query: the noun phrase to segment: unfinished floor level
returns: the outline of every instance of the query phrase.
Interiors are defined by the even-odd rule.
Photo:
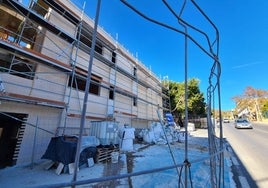
[[[118,122],[120,126],[127,125],[137,128],[146,128],[151,123],[158,120],[157,111],[164,112],[169,110],[169,102],[168,91],[163,85],[161,80],[102,29],[98,28],[96,38],[92,68],[92,72],[88,73],[91,46],[92,44],[94,23],[92,19],[85,15],[81,18],[83,11],[76,6],[71,1],[63,0],[42,0],[32,1],[27,5],[11,0],[3,0],[0,4],[0,99],[0,117],[2,123],[0,129],[0,144],[1,162],[1,167],[31,163],[41,158],[48,144],[51,137],[59,135],[75,135],[79,134],[81,112],[83,107],[87,76],[90,75],[89,97],[87,103],[85,126],[82,134],[89,135],[92,121],[113,121]],[[6,150],[6,142],[13,145]]]

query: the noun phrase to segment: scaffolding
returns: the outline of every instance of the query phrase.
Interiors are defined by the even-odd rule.
[[[37,129],[42,130],[45,126],[48,132],[54,132],[49,136],[66,135],[79,135],[79,123],[82,112],[84,94],[88,72],[88,64],[93,36],[93,29],[94,21],[85,15],[82,9],[75,6],[71,1],[33,0],[26,6],[18,1],[6,0],[1,2],[0,7],[1,15],[5,15],[8,19],[1,19],[0,29],[1,83],[1,91],[0,100],[4,101],[0,107],[1,115],[22,112],[29,114],[27,121],[30,124],[35,124],[35,118],[39,119]],[[95,120],[114,120],[134,126],[147,128],[150,123],[158,120],[155,110],[162,109],[162,102],[167,100],[167,96],[162,91],[167,89],[162,85],[161,80],[131,54],[122,46],[102,29],[97,30],[94,52],[94,58],[89,90],[90,96],[87,101],[89,107],[86,110],[86,125],[82,133],[89,135],[90,121]],[[42,117],[49,119],[49,115],[55,121],[48,126],[43,122]],[[39,109],[34,111],[30,108],[24,111],[23,104]],[[41,152],[34,157],[40,159]],[[27,126],[23,134],[27,135]],[[30,138],[24,138],[27,143]],[[23,147],[21,144],[18,148]]]
[[[6,60],[5,65],[1,67],[2,72],[26,78],[35,82],[37,77],[40,85],[44,86],[47,82],[57,89],[54,91],[34,87],[30,84],[16,84],[17,89],[37,90],[44,96],[50,93],[49,99],[53,98],[61,104],[60,108],[65,108],[67,112],[70,116],[77,116],[81,111],[81,94],[78,93],[84,90],[87,71],[90,47],[92,35],[92,26],[88,24],[90,19],[85,16],[83,20],[73,13],[61,9],[62,3],[51,1],[31,1],[29,10],[18,2],[10,1],[4,1],[7,5],[11,6],[13,13],[20,17],[15,19],[19,27],[15,29],[11,30],[6,27],[1,27],[2,33],[8,33],[6,40],[1,41],[1,44],[6,53],[2,53]],[[94,56],[95,57],[91,80],[91,93],[101,96],[99,92],[100,88],[109,92],[115,92],[114,97],[121,95],[146,103],[154,108],[163,101],[154,102],[155,99],[149,97],[149,92],[141,91],[150,89],[151,93],[161,94],[163,89],[160,81],[156,76],[149,73],[148,69],[135,59],[130,56],[121,46],[112,44],[116,42],[112,38],[105,33],[102,35],[98,34],[96,44]],[[122,100],[113,100],[121,106],[117,109],[111,110],[111,113],[126,114],[139,117],[123,106],[131,105]],[[52,23],[53,20],[56,23],[59,16],[51,14],[59,14],[71,22],[61,27],[75,28],[73,34],[69,28],[69,33]],[[43,63],[54,68],[54,71],[44,72],[37,68],[37,64]],[[109,115],[104,112],[97,113],[92,111],[87,111],[90,115],[100,119]],[[54,74],[63,79],[61,80],[47,80],[45,75],[52,75]],[[71,110],[70,102],[75,100],[80,107]],[[152,83],[146,83],[146,77],[150,77],[153,81]],[[5,80],[3,85],[15,85]],[[149,120],[157,120],[156,114]],[[135,84],[132,89],[128,82]],[[105,101],[98,105],[107,105]],[[60,41],[57,42],[55,37],[59,37]],[[152,112],[148,115],[153,115],[154,110],[149,110]],[[133,75],[134,68],[137,75]],[[140,119],[147,119],[146,115]],[[108,100],[103,97],[101,101]],[[66,83],[66,77],[70,80]],[[110,40],[103,38],[103,35]],[[63,20],[58,20],[59,24]],[[127,82],[121,80],[128,79]],[[20,11],[21,15],[16,13]],[[41,43],[45,40],[45,44]],[[95,102],[93,98],[91,102]],[[69,89],[72,86],[73,90]],[[126,61],[125,59],[131,57]],[[49,18],[53,19],[48,21]]]
[[[18,1],[2,0],[0,6],[1,13],[9,13],[9,20],[0,24],[0,55],[2,60],[0,68],[1,74],[1,92],[0,99],[14,104],[19,103],[41,106],[47,110],[53,108],[53,113],[58,115],[53,117],[54,121],[51,130],[55,135],[68,134],[87,134],[89,129],[89,121],[94,120],[101,120],[114,119],[131,124],[143,122],[145,127],[150,122],[159,121],[156,111],[160,109],[162,113],[170,110],[168,91],[154,74],[104,31],[100,30],[96,33],[94,22],[70,1],[41,0],[31,1],[28,8]],[[149,17],[128,2],[121,0],[122,3],[142,17],[153,23],[176,32],[184,36],[185,47],[185,91],[187,91],[188,68],[188,41],[192,42],[213,61],[210,73],[207,95],[208,101],[207,112],[210,153],[211,187],[224,187],[223,172],[223,150],[222,125],[220,120],[220,134],[219,139],[216,135],[210,115],[215,107],[215,100],[218,100],[218,107],[221,112],[220,89],[220,65],[218,56],[219,42],[219,34],[215,25],[194,1],[185,1],[179,10],[179,14],[164,0],[163,3],[184,30],[179,29]],[[191,3],[215,30],[215,39],[211,39],[206,33],[190,24],[180,17],[187,3]],[[185,159],[182,166],[185,167],[184,184],[188,188],[190,162],[188,158],[188,144],[186,135],[185,146]],[[189,30],[193,30],[201,34],[207,40],[208,50],[189,34]],[[186,92],[185,96],[186,114],[185,124],[187,134],[188,120],[187,101],[188,97]],[[86,126],[79,127],[77,123],[81,118],[86,121]],[[40,118],[32,116],[28,120],[35,120],[36,124],[40,124]],[[90,98],[84,98],[85,90],[91,94]],[[94,56],[91,70],[88,61]],[[76,185],[76,177],[69,185]],[[92,108],[84,107],[85,103],[89,103]],[[35,125],[36,130],[44,127]],[[1,112],[7,109],[1,107]],[[83,183],[91,183],[90,180]]]

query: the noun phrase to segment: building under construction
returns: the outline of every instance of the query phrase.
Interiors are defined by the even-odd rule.
[[[83,135],[90,135],[91,121],[112,121],[122,125],[127,124],[136,128],[146,128],[152,121],[158,121],[157,110],[162,113],[168,110],[169,103],[168,92],[163,86],[160,80],[155,75],[103,30],[98,28],[96,38],[92,70],[89,75],[88,69],[93,36],[94,22],[69,0],[41,0],[31,1],[28,6],[14,0],[2,0],[0,4],[0,108],[0,167],[26,164],[40,159],[46,149],[51,137],[59,135],[78,135],[79,131],[87,78],[90,74],[90,84]]]

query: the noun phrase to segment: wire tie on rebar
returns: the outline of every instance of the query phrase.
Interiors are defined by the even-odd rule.
[[[186,159],[184,162],[184,163],[186,167],[190,167],[191,165],[191,163]]]

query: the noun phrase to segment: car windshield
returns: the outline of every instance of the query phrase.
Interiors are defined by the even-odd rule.
[[[249,121],[245,120],[237,120],[237,123],[247,123]]]

